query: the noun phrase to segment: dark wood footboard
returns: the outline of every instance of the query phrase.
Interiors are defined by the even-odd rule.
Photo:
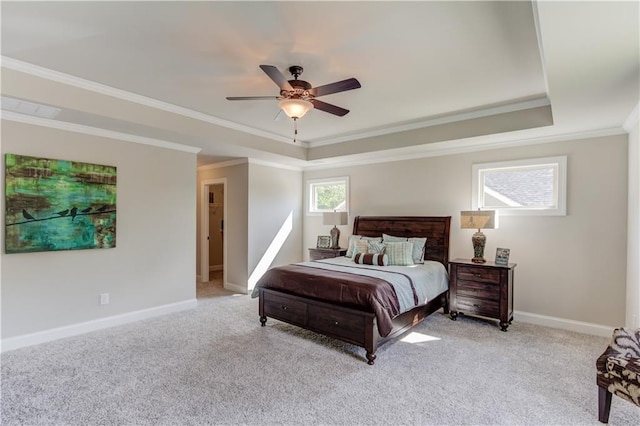
[[[366,350],[366,357],[368,364],[373,365],[376,358],[376,351],[380,344],[398,336],[422,321],[429,315],[441,308],[448,310],[448,292],[443,293],[425,305],[413,309],[393,319],[393,328],[389,336],[381,337],[378,331],[375,317],[373,313],[332,304],[316,300],[269,289],[259,289],[259,315],[262,326],[266,325],[267,317],[271,317],[290,324],[362,347]]]

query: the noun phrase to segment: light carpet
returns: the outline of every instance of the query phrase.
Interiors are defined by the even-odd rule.
[[[456,322],[437,312],[404,336],[380,347],[375,366],[366,365],[363,349],[339,342],[269,319],[265,328],[259,325],[257,299],[199,286],[199,303],[196,309],[13,351],[2,354],[1,424],[5,425],[204,425],[208,424],[289,425],[597,425],[597,392],[595,380],[595,360],[607,345],[609,339],[515,322],[506,333],[500,331],[495,322],[460,316]],[[640,408],[613,396],[610,425],[640,425]]]

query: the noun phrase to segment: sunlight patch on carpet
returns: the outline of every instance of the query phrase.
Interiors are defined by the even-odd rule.
[[[440,338],[416,332],[411,332],[400,340],[400,341],[408,343],[420,343],[438,340],[442,340]]]

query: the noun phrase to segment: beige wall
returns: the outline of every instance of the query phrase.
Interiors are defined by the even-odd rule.
[[[203,166],[198,169],[198,188],[202,188],[203,182],[219,179],[227,179],[227,207],[225,219],[225,236],[227,240],[226,275],[225,287],[232,290],[246,293],[252,288],[254,283],[269,266],[301,261],[302,222],[301,217],[302,189],[302,172],[251,163],[247,161],[229,166]],[[197,271],[200,271],[200,203],[198,199],[198,231],[197,235],[198,259]],[[284,235],[280,244],[272,244],[275,238]],[[283,225],[290,227],[280,234]]]
[[[342,229],[341,246],[345,245],[347,236],[351,233],[354,216],[362,215],[452,215],[451,244],[450,257],[472,257],[471,232],[459,229],[459,211],[471,208],[471,165],[478,163],[562,155],[568,155],[568,186],[567,217],[539,217],[501,216],[499,229],[484,231],[488,238],[486,252],[491,257],[497,247],[511,248],[511,261],[518,264],[515,273],[515,309],[520,312],[607,326],[621,326],[625,321],[627,225],[627,136],[621,135],[472,153],[305,172],[304,179],[349,175],[350,179],[350,208],[349,225]],[[321,217],[305,216],[303,247],[314,247],[317,234],[326,234],[326,227],[321,225]]]
[[[195,275],[194,271],[196,154],[18,123],[2,121],[2,152],[117,166],[117,246],[112,249],[102,249],[12,254],[2,254],[2,340],[80,323],[85,323],[187,301],[195,301]],[[100,305],[101,293],[110,293],[110,304]]]
[[[627,295],[626,326],[636,328],[640,327],[640,134],[639,125],[636,116],[636,122],[629,134],[629,170],[628,174],[629,188],[628,225],[627,264]]]
[[[227,288],[236,289],[246,288],[247,276],[247,252],[248,230],[247,226],[248,204],[248,162],[224,167],[215,168],[205,167],[199,168],[197,174],[197,193],[201,195],[201,189],[204,181],[220,179],[226,179],[226,206],[225,223],[226,252],[227,263],[224,275],[226,280],[224,284]],[[197,201],[196,270],[201,272],[201,201],[199,195]]]
[[[249,173],[249,215],[248,274],[249,280],[247,284],[249,290],[253,288],[255,283],[270,266],[275,266],[302,261],[301,247],[302,243],[302,172],[277,168],[256,164],[250,164]]]

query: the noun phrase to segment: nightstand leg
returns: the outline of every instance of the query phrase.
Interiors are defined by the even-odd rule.
[[[454,321],[456,321],[458,314],[459,313],[455,311],[451,311],[450,314],[451,319]]]
[[[509,325],[509,322],[500,322],[501,331],[506,332]]]

